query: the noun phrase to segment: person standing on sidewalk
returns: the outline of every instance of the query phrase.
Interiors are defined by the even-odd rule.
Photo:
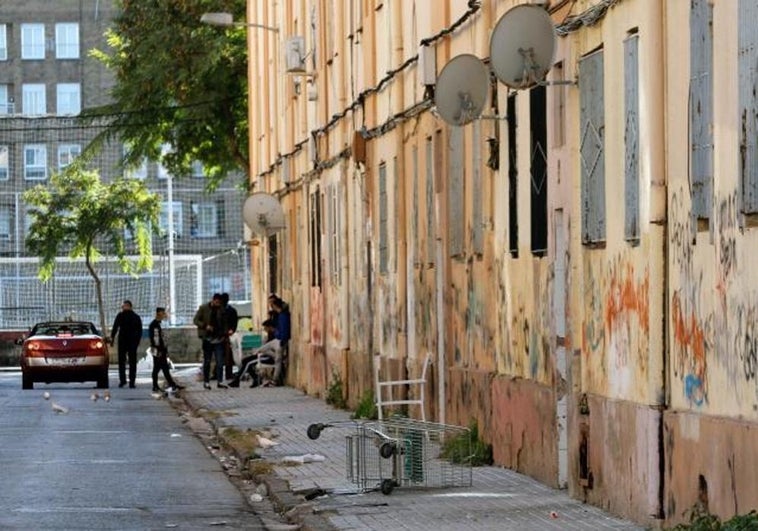
[[[162,371],[167,384],[174,391],[184,388],[178,385],[170,373],[168,361],[168,352],[161,324],[161,322],[167,315],[165,307],[157,307],[155,317],[149,326],[149,337],[151,348],[155,349],[153,359],[152,381],[154,393],[162,391],[158,385],[158,373]]]
[[[210,378],[211,360],[215,359],[215,371],[218,388],[228,388],[223,382],[224,358],[226,335],[225,317],[221,301],[221,295],[217,293],[212,296],[211,301],[200,306],[195,315],[193,321],[198,331],[198,337],[202,340],[203,360],[203,384],[205,389],[210,389]]]
[[[139,315],[133,311],[132,302],[129,300],[124,300],[122,304],[121,310],[117,315],[111,329],[111,335],[109,342],[112,346],[114,337],[118,334],[118,355],[119,387],[123,388],[126,384],[126,364],[128,358],[129,372],[129,387],[135,389],[137,357],[137,350],[142,337],[143,325],[142,321]]]
[[[226,330],[226,337],[224,343],[225,354],[224,355],[224,362],[226,380],[231,380],[234,376],[234,359],[231,342],[231,337],[236,331],[239,318],[237,310],[229,302],[230,297],[228,293],[221,293],[221,302],[224,315],[224,319]]]
[[[289,306],[286,302],[277,296],[273,296],[269,300],[272,311],[275,316],[273,320],[275,328],[274,337],[280,341],[280,350],[281,348],[280,360],[277,364],[277,369],[274,375],[274,385],[281,386],[285,383],[289,361],[289,354],[288,343],[291,336],[291,318]]]

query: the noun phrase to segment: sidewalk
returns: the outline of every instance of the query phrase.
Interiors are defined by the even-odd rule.
[[[232,427],[270,432],[277,445],[257,452],[273,466],[273,473],[262,479],[268,484],[271,500],[286,510],[299,505],[295,512],[298,516],[290,521],[302,523],[302,529],[421,530],[480,530],[487,529],[510,530],[641,530],[645,528],[610,516],[599,509],[571,499],[565,491],[551,489],[532,479],[504,468],[494,467],[474,467],[472,487],[443,489],[415,489],[399,487],[388,496],[378,492],[355,494],[356,486],[346,479],[345,436],[351,432],[338,428],[325,429],[317,440],[310,440],[305,432],[312,423],[350,420],[350,412],[333,409],[322,401],[289,387],[250,389],[244,381],[240,389],[205,389],[186,373],[179,378],[188,388],[182,393],[185,401],[192,410],[208,410],[215,428]],[[305,454],[318,454],[325,457],[325,461],[294,465],[281,462],[284,456],[301,456]],[[306,502],[303,494],[316,489],[327,491],[327,495]]]

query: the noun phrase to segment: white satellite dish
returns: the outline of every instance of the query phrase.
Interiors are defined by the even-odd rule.
[[[552,20],[544,8],[535,5],[523,4],[512,8],[505,13],[498,22],[490,38],[490,64],[497,78],[503,83],[511,88],[522,89],[528,88],[542,81],[552,66],[556,44],[555,28]]]
[[[473,121],[481,115],[490,85],[488,69],[480,59],[470,54],[463,54],[455,57],[445,65],[438,77],[435,90],[435,104],[438,112],[444,121],[452,125],[461,126]]]
[[[242,214],[244,222],[250,229],[252,233],[262,236],[267,236],[285,228],[285,217],[283,209],[278,199],[272,195],[264,192],[256,192],[247,197],[243,205]]]

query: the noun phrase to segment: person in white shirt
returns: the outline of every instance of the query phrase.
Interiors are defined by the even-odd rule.
[[[240,365],[241,369],[237,372],[229,383],[229,387],[239,387],[242,376],[247,373],[251,374],[253,381],[251,387],[255,387],[261,384],[261,380],[258,371],[259,365],[264,364],[269,366],[274,364],[274,373],[273,377],[274,381],[278,381],[282,368],[282,350],[280,341],[277,337],[267,342],[257,349],[250,355],[242,359]],[[262,323],[266,333],[271,335],[275,330],[275,324],[273,320],[268,319]]]

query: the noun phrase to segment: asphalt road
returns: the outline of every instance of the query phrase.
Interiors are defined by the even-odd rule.
[[[139,379],[137,389],[110,388],[111,401],[90,399],[94,392],[104,395],[91,384],[35,384],[35,390],[22,391],[20,373],[2,372],[0,376],[0,529],[99,529],[255,529],[263,527],[237,489],[228,479],[219,463],[181,420],[177,413],[166,400],[157,400],[151,396],[149,381]],[[64,407],[68,412],[57,412],[53,405]],[[111,373],[112,387],[118,379]],[[46,391],[51,394],[49,399],[43,398]]]

